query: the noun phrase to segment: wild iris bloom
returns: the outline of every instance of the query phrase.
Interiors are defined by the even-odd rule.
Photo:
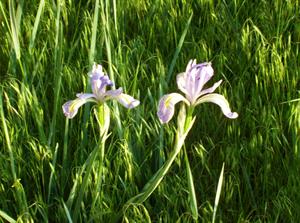
[[[160,99],[157,114],[162,124],[170,121],[174,114],[174,108],[175,104],[181,101],[185,102],[189,106],[195,106],[201,103],[207,102],[211,102],[217,104],[221,109],[224,115],[229,118],[233,119],[238,117],[238,114],[235,112],[231,112],[228,101],[223,96],[219,94],[213,93],[217,87],[221,84],[222,80],[218,81],[211,87],[203,90],[204,85],[210,80],[214,73],[211,63],[205,62],[207,63],[196,64],[196,60],[190,60],[186,68],[186,71],[177,75],[177,82],[178,88],[185,94],[185,98],[180,94],[176,93],[172,93],[165,95]]]
[[[140,102],[129,95],[122,93],[122,88],[118,88],[117,90],[106,90],[106,86],[112,86],[113,84],[109,77],[104,73],[100,64],[94,64],[90,77],[91,85],[93,93],[84,93],[76,94],[77,98],[75,100],[71,100],[65,103],[62,107],[65,116],[70,119],[74,117],[77,113],[79,108],[84,104],[88,102],[103,103],[110,99],[115,99],[124,106],[129,109],[138,106]]]

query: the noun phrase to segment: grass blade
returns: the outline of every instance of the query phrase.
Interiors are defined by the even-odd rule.
[[[14,2],[13,0],[9,0],[9,10],[10,18],[11,32],[12,42],[13,40],[13,45],[15,52],[17,60],[19,60],[21,56],[20,50],[20,46],[18,33],[18,29],[17,25],[16,16],[14,8]]]
[[[51,172],[49,181],[48,190],[48,195],[47,200],[49,204],[50,202],[50,198],[53,185],[53,177],[55,177],[55,169],[57,157],[58,147],[59,147],[57,143],[56,145],[53,158],[51,165],[50,163]]]
[[[193,179],[192,173],[189,162],[185,146],[184,148],[184,152],[185,160],[187,171],[188,184],[189,192],[189,201],[192,214],[192,215],[195,221],[196,220],[198,219],[198,209],[196,196]]]
[[[57,116],[57,111],[60,106],[59,104],[61,87],[61,80],[62,76],[61,72],[62,66],[63,46],[63,31],[62,22],[60,22],[61,12],[61,5],[59,4],[57,5],[56,22],[55,20],[56,28],[55,44],[54,63],[54,68],[55,66],[54,73],[55,77],[54,78],[55,83],[54,84],[55,88],[54,89],[54,99],[53,114],[51,122],[50,131],[48,139],[48,146],[50,146],[54,141],[55,143],[55,131]]]
[[[0,217],[1,217],[10,223],[15,223],[16,221],[7,214],[1,210],[0,211]]]
[[[180,52],[186,35],[192,19],[193,15],[193,13],[191,13],[191,14],[186,25],[184,30],[181,36],[177,47],[169,68],[167,76],[167,83],[169,83],[171,78],[171,76],[173,72],[177,59]]]
[[[35,20],[34,25],[31,36],[29,47],[29,51],[32,52],[32,48],[33,50],[35,40],[38,27],[39,26],[40,20],[44,6],[45,6],[45,0],[41,0],[39,5],[37,14]]]
[[[215,200],[214,206],[213,213],[212,223],[216,222],[215,221],[215,220],[217,209],[219,202],[222,186],[223,180],[224,167],[224,164],[223,162],[222,168],[219,179],[217,189]]]
[[[63,205],[64,210],[67,217],[69,223],[73,223],[69,210],[67,206],[63,200],[61,200],[61,201]]]
[[[96,42],[97,32],[97,28],[99,13],[99,0],[96,0],[95,5],[94,15],[93,20],[92,29],[91,44],[90,46],[89,61],[91,67],[94,62],[95,55],[96,49]]]

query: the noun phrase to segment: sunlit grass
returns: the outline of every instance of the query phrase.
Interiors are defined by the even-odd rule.
[[[198,213],[198,222],[212,222],[220,172],[224,163],[223,181],[215,222],[296,222],[300,217],[299,173],[300,149],[300,93],[299,76],[300,9],[298,1],[203,1],[162,1],[110,1],[106,0],[84,1],[23,1],[6,0],[0,2],[0,179],[0,222],[13,222],[17,220],[43,222],[113,222],[122,209],[121,218],[126,222],[194,222],[193,214]],[[171,153],[175,135],[175,120],[165,126],[161,125],[156,116],[158,100],[162,94],[176,90],[176,73],[184,71],[187,61],[196,57],[198,62],[211,61],[215,72],[214,81],[223,79],[222,87],[218,89],[230,102],[232,108],[239,113],[239,118],[233,121],[225,119],[215,105],[202,105],[196,108],[197,120],[187,138],[185,145],[192,173],[197,201],[197,211],[192,213],[190,208],[187,176],[184,161],[184,153],[180,153],[175,163],[158,188],[143,204],[130,204],[124,208],[125,203],[139,193],[146,183],[166,160]],[[99,140],[99,130],[90,105],[80,110],[74,119],[66,120],[61,109],[62,104],[75,96],[76,92],[87,92],[90,87],[88,83],[88,74],[94,61],[102,64],[116,84],[141,101],[140,106],[133,110],[127,110],[115,103],[108,102],[112,113],[110,135],[106,142],[102,176],[98,173],[100,163],[99,158],[90,163]],[[100,188],[98,183],[100,178],[102,182]]]

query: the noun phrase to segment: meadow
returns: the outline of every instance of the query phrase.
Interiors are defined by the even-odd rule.
[[[300,103],[300,2],[296,0],[126,0],[0,0],[0,222],[221,222],[300,222]],[[175,117],[167,124],[161,124],[157,116],[158,102],[163,95],[172,92],[179,92],[176,83],[176,74],[184,71],[189,60],[195,58],[199,62],[211,61],[215,74],[208,87],[222,78],[222,84],[216,91],[226,97],[232,110],[240,114],[237,119],[227,119],[216,105],[209,103],[200,104],[194,109],[195,122],[186,139],[183,147],[165,176],[149,197],[140,203],[132,200],[171,156],[176,136],[176,119],[180,105],[176,105]],[[73,119],[66,119],[61,106],[80,92],[91,92],[88,75],[94,63],[102,65],[115,85],[139,100],[141,105],[129,110],[114,101],[106,101],[110,111],[110,123],[105,144],[94,114],[95,104],[84,104]]]

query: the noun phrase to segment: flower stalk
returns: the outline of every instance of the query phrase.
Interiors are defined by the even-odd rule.
[[[195,117],[192,117],[192,112],[188,112],[190,113],[187,117],[186,114],[185,107],[186,106],[182,105],[178,116],[178,126],[176,135],[174,148],[169,157],[163,165],[149,181],[144,187],[141,193],[132,198],[126,203],[125,207],[131,203],[143,203],[154,191],[158,186],[163,179],[165,175],[166,175],[175,159],[181,150],[181,149],[184,144],[185,139],[187,136],[195,121]]]

